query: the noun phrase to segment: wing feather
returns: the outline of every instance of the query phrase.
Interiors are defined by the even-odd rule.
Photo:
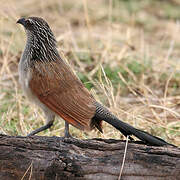
[[[49,108],[69,123],[78,128],[82,129],[91,130],[91,120],[95,113],[96,108],[94,104],[95,101],[88,91],[66,63],[62,60],[58,60],[54,62],[43,63],[38,61],[34,63],[34,64],[31,68],[31,73],[32,77],[29,83],[30,88],[33,94],[37,96],[41,102],[45,104]]]

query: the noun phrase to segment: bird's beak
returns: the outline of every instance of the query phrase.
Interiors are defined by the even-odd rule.
[[[18,23],[24,25],[25,25],[26,18],[25,20],[25,18],[21,18],[15,23]]]

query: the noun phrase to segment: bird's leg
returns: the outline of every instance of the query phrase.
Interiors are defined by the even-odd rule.
[[[34,135],[49,128],[52,126],[55,118],[55,116],[51,114],[46,114],[47,116],[47,121],[46,125],[43,126],[33,131],[26,136],[28,137]]]
[[[53,122],[48,122],[47,124],[33,131],[26,136],[28,137],[34,135],[49,128],[53,125]]]
[[[65,126],[64,137],[67,138],[72,138],[71,134],[70,136],[69,128],[69,124],[66,120],[65,122]]]

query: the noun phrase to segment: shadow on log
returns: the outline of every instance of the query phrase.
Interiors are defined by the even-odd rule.
[[[125,145],[125,141],[115,140],[92,139],[90,140],[66,139],[58,137],[41,137],[37,136],[25,138],[26,137],[16,137],[0,135],[0,180],[52,180],[64,180],[68,179],[73,180],[117,180],[118,178],[124,154]],[[136,143],[134,142],[129,142],[128,144],[126,157],[121,179],[126,180],[174,180],[180,178],[180,149],[171,146],[165,147],[154,147]]]

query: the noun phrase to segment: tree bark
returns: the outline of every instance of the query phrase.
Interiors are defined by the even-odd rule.
[[[115,140],[94,139],[88,140],[82,140],[71,138],[49,137],[42,137],[36,136],[25,138],[27,137],[16,137],[0,135],[0,180],[64,180],[68,179],[73,180],[114,180],[118,179],[123,160],[125,145],[125,141]],[[144,145],[137,142],[129,142],[128,144],[124,167],[122,173],[121,180],[171,180],[180,179],[180,149],[171,146],[163,147],[156,147]]]

